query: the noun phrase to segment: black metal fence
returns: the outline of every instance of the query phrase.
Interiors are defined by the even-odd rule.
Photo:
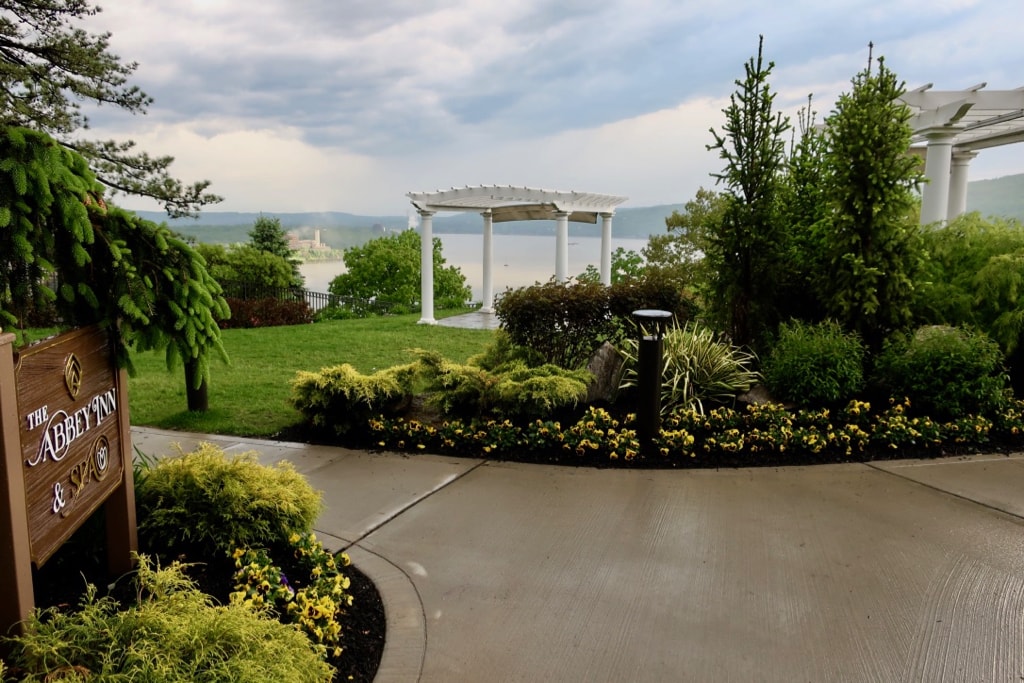
[[[268,287],[255,283],[235,281],[220,282],[225,297],[247,300],[264,299],[276,299],[286,301],[305,301],[313,312],[317,312],[330,307],[348,310],[358,314],[375,314],[382,315],[390,312],[390,304],[369,299],[336,295],[328,293],[317,292],[296,287],[290,288],[278,288]]]

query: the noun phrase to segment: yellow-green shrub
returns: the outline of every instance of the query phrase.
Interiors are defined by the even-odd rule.
[[[213,444],[204,443],[197,450],[158,461],[140,482],[136,490],[140,543],[160,553],[199,548],[205,556],[227,555],[239,546],[284,545],[292,534],[309,532],[322,507],[321,496],[290,463],[282,462],[269,466],[260,464],[252,452],[229,457]]]
[[[423,374],[430,382],[431,399],[444,413],[461,417],[488,416],[502,418],[549,418],[554,413],[574,409],[585,400],[588,387],[594,376],[587,370],[567,370],[551,364],[529,367],[523,360],[512,360],[488,370],[472,364],[457,364],[434,353],[418,350]]]
[[[347,363],[335,366],[323,368],[318,372],[299,371],[292,383],[291,402],[314,428],[332,429],[339,435],[365,424],[370,417],[381,414],[395,415],[409,405],[413,392],[413,386],[418,374],[419,367],[416,363],[392,367],[367,375],[361,373]]]
[[[252,683],[318,683],[332,680],[333,669],[323,661],[304,634],[243,605],[213,606],[209,597],[197,590],[176,562],[166,569],[154,569],[143,556],[136,576],[138,603],[124,608],[111,597],[97,598],[96,588],[90,585],[77,611],[69,612],[52,609],[35,612],[28,621],[23,635],[7,640],[12,652],[11,665],[18,668],[26,682],[60,681],[88,681],[92,683],[127,683],[131,681],[158,681],[162,683],[241,681]]]

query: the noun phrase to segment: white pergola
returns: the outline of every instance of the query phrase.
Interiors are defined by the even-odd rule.
[[[600,278],[603,284],[611,284],[611,229],[615,207],[626,201],[626,197],[591,193],[555,191],[511,186],[470,186],[433,192],[411,192],[407,194],[421,218],[421,295],[422,309],[421,324],[435,324],[434,307],[432,240],[432,219],[437,212],[479,212],[483,218],[483,291],[481,312],[493,314],[493,223],[526,220],[554,220],[556,225],[554,277],[564,283],[568,278],[568,222],[575,222],[596,224],[599,215],[602,221]]]
[[[965,212],[969,162],[977,156],[980,150],[1024,141],[1024,88],[1005,91],[984,91],[986,84],[982,83],[961,91],[933,91],[931,83],[910,91],[898,98],[908,105],[913,113],[910,123],[913,129],[912,151],[925,157],[925,174],[928,179],[922,190],[921,224],[949,221]]]

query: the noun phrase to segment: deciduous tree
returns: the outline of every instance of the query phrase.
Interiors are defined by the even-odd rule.
[[[362,246],[349,248],[343,256],[347,272],[331,280],[330,289],[331,294],[367,299],[372,298],[400,309],[413,310],[419,308],[421,265],[421,235],[413,229],[371,240]],[[433,238],[433,263],[435,300],[440,308],[461,306],[472,294],[460,270],[454,266],[445,266],[440,238]]]

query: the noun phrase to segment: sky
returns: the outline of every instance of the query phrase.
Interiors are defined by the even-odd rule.
[[[207,210],[276,212],[335,211],[372,215],[405,215],[410,207],[406,193],[475,185],[512,185],[628,196],[625,206],[683,204],[702,186],[711,188],[723,162],[706,147],[724,122],[723,112],[763,34],[765,58],[776,63],[771,79],[777,109],[794,118],[811,93],[814,108],[822,119],[868,61],[868,42],[910,89],[932,82],[936,90],[961,90],[985,81],[991,91],[1024,87],[1024,4],[1018,0],[730,0],[261,0],[124,0],[109,3],[85,25],[92,31],[111,31],[111,51],[139,65],[131,81],[155,99],[145,116],[132,116],[106,106],[91,114],[92,136],[132,139],[150,154],[175,156],[171,174],[186,181],[206,179],[225,200]],[[972,181],[1024,172],[1024,146],[1011,146],[984,151],[971,164]],[[134,210],[159,208],[144,200],[121,196],[114,201]]]

